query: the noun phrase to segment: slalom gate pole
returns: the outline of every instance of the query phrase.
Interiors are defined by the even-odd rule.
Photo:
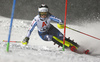
[[[9,52],[9,49],[10,39],[12,27],[13,19],[15,7],[16,1],[17,0],[13,0],[13,5],[12,10],[11,19],[9,31],[8,40],[7,47],[6,51]]]
[[[66,0],[65,5],[65,13],[64,24],[64,31],[63,42],[63,50],[64,52],[65,45],[65,41],[66,29],[66,23],[67,11],[67,0]]]
[[[82,32],[74,29],[67,26],[65,27],[67,28],[77,32],[85,35],[91,37],[95,39],[100,40],[100,38],[98,38],[88,34]]]

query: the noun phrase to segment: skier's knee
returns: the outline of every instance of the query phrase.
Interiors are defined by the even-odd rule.
[[[47,41],[51,41],[52,40],[52,36],[50,35],[45,35],[43,40]]]
[[[60,34],[56,37],[59,38],[61,40],[63,40],[63,34],[59,33]]]

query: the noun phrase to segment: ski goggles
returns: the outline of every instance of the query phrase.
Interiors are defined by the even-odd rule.
[[[48,12],[42,12],[38,13],[42,16],[44,15],[47,16],[48,14]]]

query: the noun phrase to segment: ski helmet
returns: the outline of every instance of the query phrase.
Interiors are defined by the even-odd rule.
[[[41,17],[42,13],[44,15],[48,15],[49,10],[47,5],[45,4],[41,4],[41,5],[38,9],[39,14]]]

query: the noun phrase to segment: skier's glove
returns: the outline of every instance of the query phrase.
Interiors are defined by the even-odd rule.
[[[27,45],[29,40],[29,37],[25,37],[21,43],[24,45]]]
[[[57,26],[59,29],[63,29],[64,27],[64,23],[59,22],[61,23],[57,24]]]

